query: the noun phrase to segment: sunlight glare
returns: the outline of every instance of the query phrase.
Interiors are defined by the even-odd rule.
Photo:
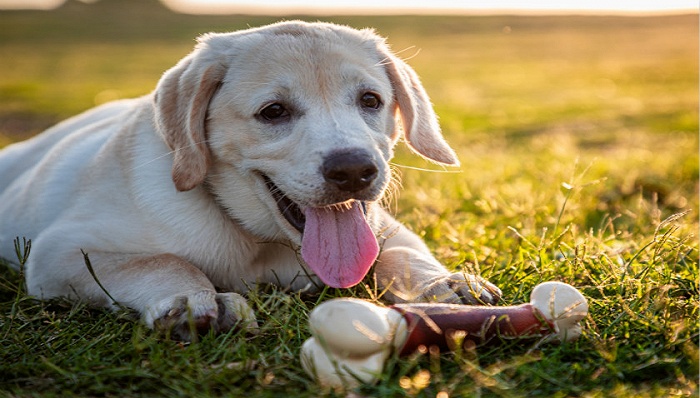
[[[331,2],[322,2],[314,0],[161,0],[171,9],[182,12],[207,14],[212,13],[243,13],[258,12],[275,14],[294,13],[320,14],[329,12],[336,13],[384,14],[393,13],[443,13],[447,12],[474,13],[505,12],[556,13],[563,12],[632,12],[654,12],[697,11],[698,7],[694,0],[666,0],[662,2],[655,0],[620,0],[616,1],[602,0],[544,0],[537,2],[526,0],[501,0],[497,2],[490,0],[337,0]]]
[[[580,13],[663,13],[698,12],[698,3],[694,0],[619,0],[615,1],[605,0],[543,0],[536,2],[528,0],[457,0],[335,0],[331,2],[315,0],[159,0],[173,11],[194,14],[219,14],[228,13],[251,14],[256,13],[278,15],[294,13],[301,14],[479,14],[516,13],[543,14]],[[64,4],[66,0],[0,0],[0,9],[54,9]],[[108,0],[78,0],[87,3],[91,3]]]

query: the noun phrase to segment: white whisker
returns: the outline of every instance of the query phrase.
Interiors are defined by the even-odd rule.
[[[155,158],[136,166],[132,168],[132,171],[146,166],[161,159],[170,155],[174,153],[176,151],[169,151]]]
[[[413,54],[405,58],[398,57],[401,59],[401,60],[405,62],[417,56],[421,51],[421,50],[419,47]],[[401,53],[410,49],[414,49],[415,47],[416,46],[411,46],[407,48],[396,53],[395,54],[397,55]]]
[[[405,165],[398,164],[392,162],[391,165],[400,168],[422,171],[439,173],[456,174],[464,172],[460,169],[461,170],[448,170],[442,169],[442,170],[417,167]]]
[[[416,49],[416,51],[411,55],[405,58],[398,57],[398,55],[404,52],[415,48],[415,46],[410,46],[393,54],[396,56],[404,62],[411,59],[415,57],[420,53],[421,49]],[[375,66],[384,66],[390,64],[391,64],[392,61],[391,61],[390,57],[385,57],[374,65]]]
[[[401,174],[400,170],[396,167],[390,163],[391,178],[390,176],[389,182],[386,189],[381,201],[382,206],[387,209],[393,208],[394,213],[398,212],[398,203],[397,199],[399,195],[398,195],[402,187]]]
[[[394,52],[394,55],[398,55],[397,56],[402,53],[415,48],[417,46],[413,45],[408,47],[407,47],[401,50]],[[420,50],[421,49],[417,50],[420,51]]]
[[[163,158],[171,155],[182,149],[189,148],[200,144],[204,144],[208,143],[208,140],[204,140],[202,141],[196,142],[192,144],[185,147],[163,153],[163,154],[141,164],[135,166],[130,170],[136,170],[146,166]]]
[[[383,66],[391,64],[391,60],[387,57],[385,57],[374,65],[375,67],[378,66]]]

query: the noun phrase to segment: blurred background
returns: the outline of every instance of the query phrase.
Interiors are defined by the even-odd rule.
[[[38,131],[58,120],[108,100],[145,94],[153,88],[161,73],[192,49],[194,37],[209,31],[230,31],[303,16],[295,13],[314,14],[308,20],[325,20],[361,27],[375,27],[420,72],[449,130],[494,133],[510,129],[527,130],[547,128],[543,122],[573,123],[580,127],[596,119],[597,129],[617,123],[623,115],[627,125],[634,114],[654,115],[658,130],[693,130],[697,116],[697,11],[690,0],[650,1],[546,1],[533,5],[521,0],[500,1],[496,9],[487,1],[458,1],[362,0],[323,2],[292,0],[255,1],[249,0],[0,0],[0,144]],[[11,10],[34,7],[45,11]]]
[[[654,0],[621,0],[613,2],[602,0],[569,0],[557,1],[547,0],[535,2],[520,0],[503,0],[496,2],[485,0],[436,0],[432,1],[418,0],[337,0],[330,2],[310,0],[161,0],[168,8],[180,12],[199,14],[244,13],[248,12],[269,14],[296,13],[312,14],[323,13],[359,13],[363,14],[380,12],[388,14],[415,13],[442,13],[446,10],[470,13],[481,11],[490,13],[507,11],[526,12],[586,12],[590,13],[611,12],[687,12],[697,9],[697,3],[689,0],[669,0],[662,2]],[[7,9],[52,9],[63,5],[67,0],[1,0],[0,7]],[[80,0],[85,3],[93,3],[100,0]]]
[[[620,203],[641,195],[656,202],[658,216],[697,207],[698,171],[698,12],[694,0],[648,1],[501,1],[497,10],[491,2],[463,1],[343,1],[318,3],[313,1],[135,0],[66,1],[56,0],[0,0],[0,147],[28,137],[71,115],[111,100],[149,94],[162,74],[191,50],[198,35],[211,31],[232,31],[288,19],[320,20],[376,29],[418,72],[432,98],[447,138],[462,158],[462,179],[469,184],[453,194],[464,198],[465,211],[485,211],[473,196],[495,198],[491,205],[512,208],[513,223],[522,223],[520,208],[538,204],[519,205],[531,192],[542,193],[531,181],[556,181],[551,195],[557,195],[559,182],[573,183],[589,165],[592,170],[578,182],[607,180],[592,193],[594,215],[584,215],[583,225],[596,225],[604,213],[626,213]],[[426,186],[401,197],[409,205],[423,205],[446,192],[433,192]],[[396,164],[411,167],[431,167],[415,157],[399,151]],[[403,182],[420,184],[420,174],[403,167]],[[492,193],[494,180],[503,188]],[[547,198],[530,199],[547,204]],[[556,209],[539,209],[556,215]]]

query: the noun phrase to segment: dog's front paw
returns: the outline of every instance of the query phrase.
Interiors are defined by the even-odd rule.
[[[251,332],[257,331],[257,324],[254,313],[243,297],[235,293],[217,293],[213,291],[205,290],[190,295],[176,296],[165,300],[144,314],[144,322],[156,329],[168,333],[174,340],[191,341],[213,329],[217,333],[225,332],[235,327]]]
[[[411,287],[407,288],[407,284],[400,280],[395,279],[393,284],[387,290],[387,297],[392,301],[397,303],[406,302],[435,302],[459,304],[496,304],[502,295],[499,288],[482,278],[471,274],[459,273],[451,274],[447,273],[442,275],[431,275],[419,282],[415,280],[410,283]]]
[[[240,328],[249,333],[257,333],[258,327],[255,315],[252,309],[248,304],[245,298],[236,293],[219,293],[215,295],[218,307],[217,332],[224,332],[236,327]]]
[[[386,299],[395,303],[412,302],[440,302],[462,304],[494,304],[501,298],[501,292],[499,288],[479,276],[466,273],[450,273],[431,256],[408,248],[394,248],[385,251],[380,259],[380,263],[375,270],[378,282],[385,290]]]
[[[425,297],[428,301],[434,301],[464,304],[496,304],[500,298],[502,294],[501,290],[495,285],[480,277],[475,275],[460,272],[445,276],[437,280],[432,283],[433,287],[426,292]]]

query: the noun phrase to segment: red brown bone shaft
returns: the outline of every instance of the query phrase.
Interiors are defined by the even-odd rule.
[[[338,389],[356,386],[361,382],[368,383],[375,382],[381,373],[388,358],[397,351],[402,355],[412,354],[419,346],[436,346],[443,350],[453,350],[457,341],[464,339],[479,343],[517,337],[538,336],[547,341],[573,341],[580,337],[582,328],[580,322],[588,314],[588,305],[584,296],[572,286],[559,282],[544,282],[534,287],[528,304],[505,307],[438,304],[400,304],[389,307],[378,305],[359,299],[349,298],[329,300],[317,306],[310,314],[309,324],[312,335],[302,346],[301,357],[303,368],[322,385]]]
[[[488,307],[433,303],[395,304],[392,308],[402,313],[407,322],[409,334],[405,343],[401,350],[399,355],[409,355],[421,346],[437,346],[442,351],[455,349],[455,337],[463,338],[479,344],[495,338],[508,338],[547,334],[554,330],[554,325],[546,321],[540,312],[530,304],[504,307]]]

